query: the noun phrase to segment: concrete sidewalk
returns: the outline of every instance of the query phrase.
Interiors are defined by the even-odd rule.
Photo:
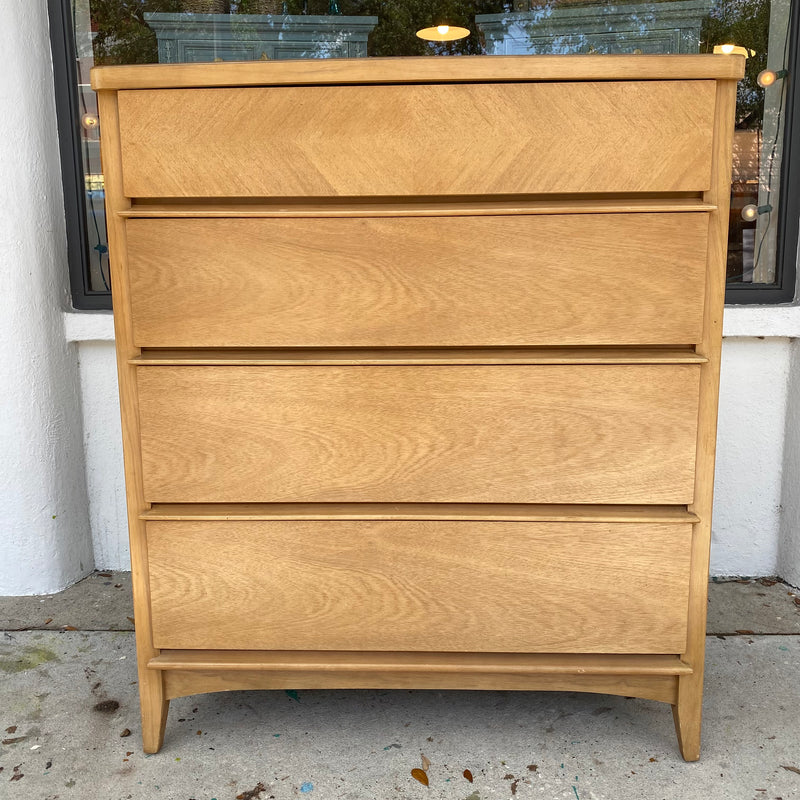
[[[0,598],[0,780],[0,797],[30,800],[161,798],[172,800],[263,800],[302,797],[333,800],[538,798],[576,800],[800,799],[800,592],[768,580],[711,584],[703,754],[699,763],[686,765],[679,756],[669,707],[660,703],[609,696],[571,693],[364,691],[232,692],[172,700],[164,748],[157,756],[142,755],[128,574],[97,573],[74,587],[53,597]],[[427,789],[410,775],[429,758]]]

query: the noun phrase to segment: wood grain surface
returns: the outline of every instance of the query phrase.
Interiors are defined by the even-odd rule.
[[[584,194],[567,196],[507,196],[501,199],[482,197],[466,198],[450,197],[409,197],[400,201],[389,198],[375,198],[368,202],[335,198],[318,198],[310,201],[304,198],[218,200],[210,199],[138,198],[130,207],[117,212],[118,216],[125,218],[342,218],[486,216],[582,214],[699,212],[708,214],[717,207],[703,201],[698,193],[678,193],[662,194],[645,192],[635,195]]]
[[[704,315],[704,338],[698,349],[710,360],[701,368],[701,398],[699,414],[695,484],[695,499],[691,509],[702,519],[695,529],[693,540],[687,647],[683,658],[693,666],[693,674],[680,678],[677,701],[672,709],[682,755],[688,761],[697,761],[700,755],[709,561],[711,541],[717,421],[728,238],[730,187],[730,166],[736,109],[737,87],[734,81],[720,81],[717,86],[717,109],[713,152],[714,182],[705,199],[719,207],[711,216],[707,260],[707,291]]]
[[[138,516],[150,506],[143,497],[136,368],[128,362],[141,352],[133,343],[131,323],[129,286],[126,258],[127,249],[125,223],[114,211],[127,209],[131,204],[121,190],[120,136],[116,93],[102,92],[98,94],[98,110],[103,119],[102,166],[105,173],[105,203],[109,211],[107,233],[112,258],[110,276],[114,302],[114,321],[127,511],[131,562],[138,678],[142,725],[142,742],[145,753],[156,753],[162,745],[168,713],[169,701],[165,693],[163,677],[147,669],[146,663],[159,652],[153,647],[150,620],[150,578],[147,565],[147,547],[145,526]]]
[[[147,522],[155,645],[164,648],[548,652],[677,653],[685,647],[691,525],[473,522],[358,521],[192,522]]]
[[[681,504],[692,501],[699,365],[612,366],[270,367],[137,367],[145,495],[150,502],[429,502]]]
[[[650,213],[596,215],[346,219],[226,219],[127,220],[134,342],[141,347],[311,347],[662,344],[690,343],[701,340],[708,213]]]
[[[281,87],[265,88],[134,90],[119,92],[124,192],[130,197],[283,197],[450,195],[487,195],[523,193],[702,191],[709,187],[715,85],[713,81],[665,81]]]
[[[461,57],[457,60],[427,57],[289,60],[279,61],[220,62],[207,64],[127,65],[96,67],[91,70],[91,86],[95,89],[183,88],[213,86],[340,84],[439,82],[452,82],[631,80],[740,79],[744,74],[745,58],[739,55],[599,55],[568,55]]]
[[[294,670],[267,672],[256,670],[231,671],[219,670],[196,671],[192,670],[171,670],[162,672],[168,698],[174,698],[209,692],[250,690],[303,689],[421,689],[455,690],[591,692],[649,699],[667,703],[675,703],[679,677],[666,675],[547,675],[480,673],[457,673],[453,674],[406,672],[399,670],[392,673],[315,671],[299,672]]]
[[[523,364],[533,365],[604,364],[703,364],[707,359],[688,346],[674,347],[665,346],[649,347],[574,347],[411,348],[290,348],[266,349],[252,348],[242,349],[230,348],[208,349],[197,348],[175,349],[149,348],[130,359],[129,363],[138,366],[154,365],[271,366],[301,366],[436,365],[468,364],[473,365],[496,365]]]
[[[99,94],[133,569],[144,751],[160,748],[170,697],[229,689],[359,687],[581,690],[671,702],[682,753],[688,761],[699,756],[706,593],[735,85],[745,65],[739,56],[609,56],[605,55],[122,66],[92,71]]]
[[[699,517],[687,511],[685,506],[514,504],[479,503],[471,504],[433,503],[362,503],[281,503],[239,504],[217,503],[185,504],[154,504],[140,516],[146,520],[288,520],[296,519],[407,520],[452,520],[582,522],[627,522],[696,523]]]
[[[389,672],[401,670],[405,672],[555,674],[596,675],[691,675],[692,669],[676,655],[660,654],[516,653],[474,652],[358,651],[287,651],[271,650],[267,651],[195,650],[166,649],[148,662],[148,668],[164,670],[204,670],[215,669],[231,671],[259,670],[270,671],[308,671],[313,669],[338,672]]]

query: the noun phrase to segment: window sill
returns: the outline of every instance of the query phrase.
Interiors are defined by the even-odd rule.
[[[723,336],[727,338],[754,337],[787,338],[800,338],[800,306],[726,306],[723,328]],[[101,341],[114,341],[113,317],[111,312],[64,312],[64,321],[66,340],[72,342]]]
[[[723,322],[723,338],[748,337],[785,338],[800,338],[800,306],[796,305],[790,306],[726,306]]]
[[[67,342],[114,341],[114,334],[113,315],[111,311],[98,312],[94,311],[72,311],[63,313],[65,335]]]

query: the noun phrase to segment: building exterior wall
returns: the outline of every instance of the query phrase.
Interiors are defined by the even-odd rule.
[[[3,4],[0,37],[3,67],[0,71],[0,283],[2,290],[0,321],[0,595],[53,592],[82,577],[94,567],[88,520],[76,347],[64,337],[63,310],[69,300],[65,231],[46,2],[13,1]]]
[[[51,593],[82,577],[95,567],[128,569],[129,563],[112,319],[109,313],[69,312],[65,235],[45,0],[8,0],[0,40],[5,57],[0,83],[0,268],[5,306],[0,317],[0,447],[0,594]],[[713,575],[779,575],[800,586],[800,306],[728,308],[725,321],[711,570]]]
[[[785,421],[781,527],[779,537],[779,572],[783,578],[794,586],[800,587],[800,338],[792,340],[790,369],[787,395],[789,399]]]
[[[780,337],[760,340],[755,338],[730,338],[723,341],[714,510],[712,528],[712,574],[720,576],[749,575],[775,575],[779,570],[779,540],[783,453],[783,432],[786,409],[790,354],[790,339]]]
[[[112,341],[88,341],[78,344],[78,361],[82,406],[83,440],[88,498],[88,514],[95,561],[102,568],[129,569],[129,553],[123,460],[115,349]]]

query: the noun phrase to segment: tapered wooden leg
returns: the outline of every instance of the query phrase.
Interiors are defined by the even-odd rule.
[[[697,761],[700,755],[702,711],[702,676],[688,675],[679,677],[678,701],[672,708],[674,721],[680,750],[684,760],[688,762]]]
[[[169,701],[166,697],[164,689],[163,672],[159,670],[151,670],[146,668],[140,672],[140,695],[142,726],[143,749],[145,753],[157,753],[162,747],[169,707]]]

